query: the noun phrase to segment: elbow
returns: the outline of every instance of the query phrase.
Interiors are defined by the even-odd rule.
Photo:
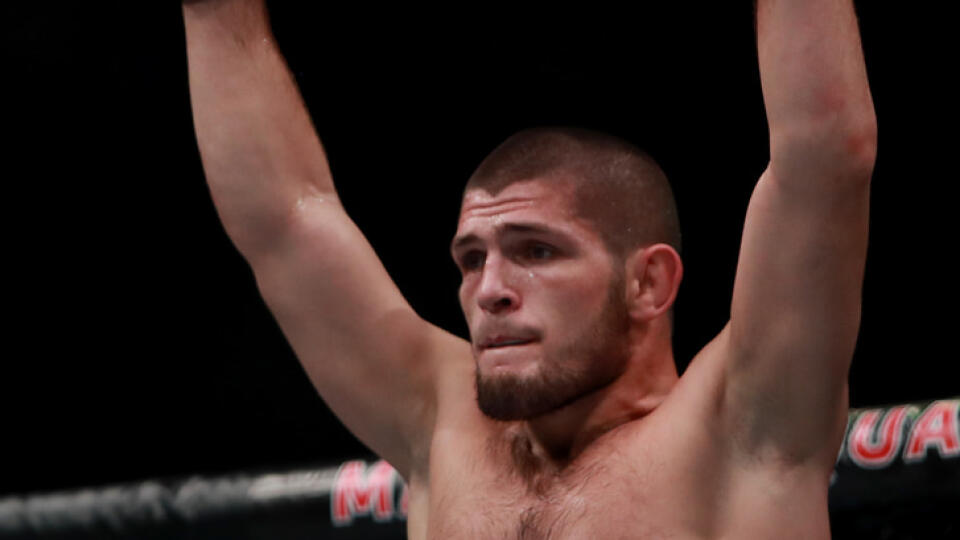
[[[811,129],[830,147],[822,150],[825,157],[835,159],[838,170],[848,177],[870,181],[876,160],[878,129],[875,108],[868,88],[864,86],[858,91],[834,92],[834,99],[828,100],[833,106],[826,106],[817,114],[813,114]]]
[[[258,195],[244,199],[236,198],[232,200],[233,204],[217,204],[224,229],[239,252],[252,264],[254,259],[269,256],[278,249],[281,249],[289,238],[303,233],[305,227],[309,228],[333,211],[342,212],[342,207],[336,193],[331,190],[323,191],[308,186],[300,191],[289,189],[278,189],[273,198],[265,198]]]
[[[878,137],[877,120],[871,107],[869,113],[850,122],[839,131],[838,142],[840,156],[844,170],[848,171],[850,176],[868,182],[872,176],[877,156]]]
[[[800,123],[792,129],[782,130],[778,133],[771,132],[771,166],[775,169],[806,170],[823,179],[870,184],[877,156],[878,138],[877,120],[871,106],[868,112],[859,114],[840,114]]]
[[[864,85],[856,87],[830,87],[815,95],[809,97],[803,106],[795,106],[774,111],[768,118],[770,125],[770,155],[772,164],[795,171],[805,170],[823,178],[869,181],[872,175],[877,155],[878,139],[878,124],[874,104],[868,87]]]

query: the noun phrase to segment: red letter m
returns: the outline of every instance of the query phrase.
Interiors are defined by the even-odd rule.
[[[375,521],[388,521],[393,517],[394,511],[393,491],[396,472],[386,461],[380,460],[367,468],[364,462],[358,460],[343,463],[340,467],[335,480],[331,500],[333,525],[338,526],[349,525],[355,516],[372,515]]]

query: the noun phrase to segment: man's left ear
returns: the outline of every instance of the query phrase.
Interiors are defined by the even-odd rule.
[[[674,303],[683,273],[682,259],[673,247],[660,243],[638,249],[626,261],[626,275],[629,312],[632,318],[646,322],[655,319],[666,312]]]

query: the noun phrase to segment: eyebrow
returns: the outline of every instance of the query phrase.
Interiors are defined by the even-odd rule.
[[[508,234],[527,233],[549,234],[554,235],[560,232],[556,229],[539,223],[520,222],[516,223],[510,223],[497,228],[495,232],[499,236]],[[475,242],[479,242],[479,237],[473,233],[462,236],[455,237],[452,242],[450,248],[451,252],[455,252],[461,247]]]

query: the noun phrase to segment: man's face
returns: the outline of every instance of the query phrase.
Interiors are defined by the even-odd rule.
[[[629,319],[625,308],[623,281],[601,239],[590,224],[575,214],[572,203],[573,187],[565,183],[535,180],[513,183],[495,196],[479,189],[466,192],[452,252],[463,276],[459,297],[470,331],[476,365],[478,400],[482,412],[495,419],[512,420],[531,418],[547,413],[613,381],[623,372],[629,352],[627,337]]]

